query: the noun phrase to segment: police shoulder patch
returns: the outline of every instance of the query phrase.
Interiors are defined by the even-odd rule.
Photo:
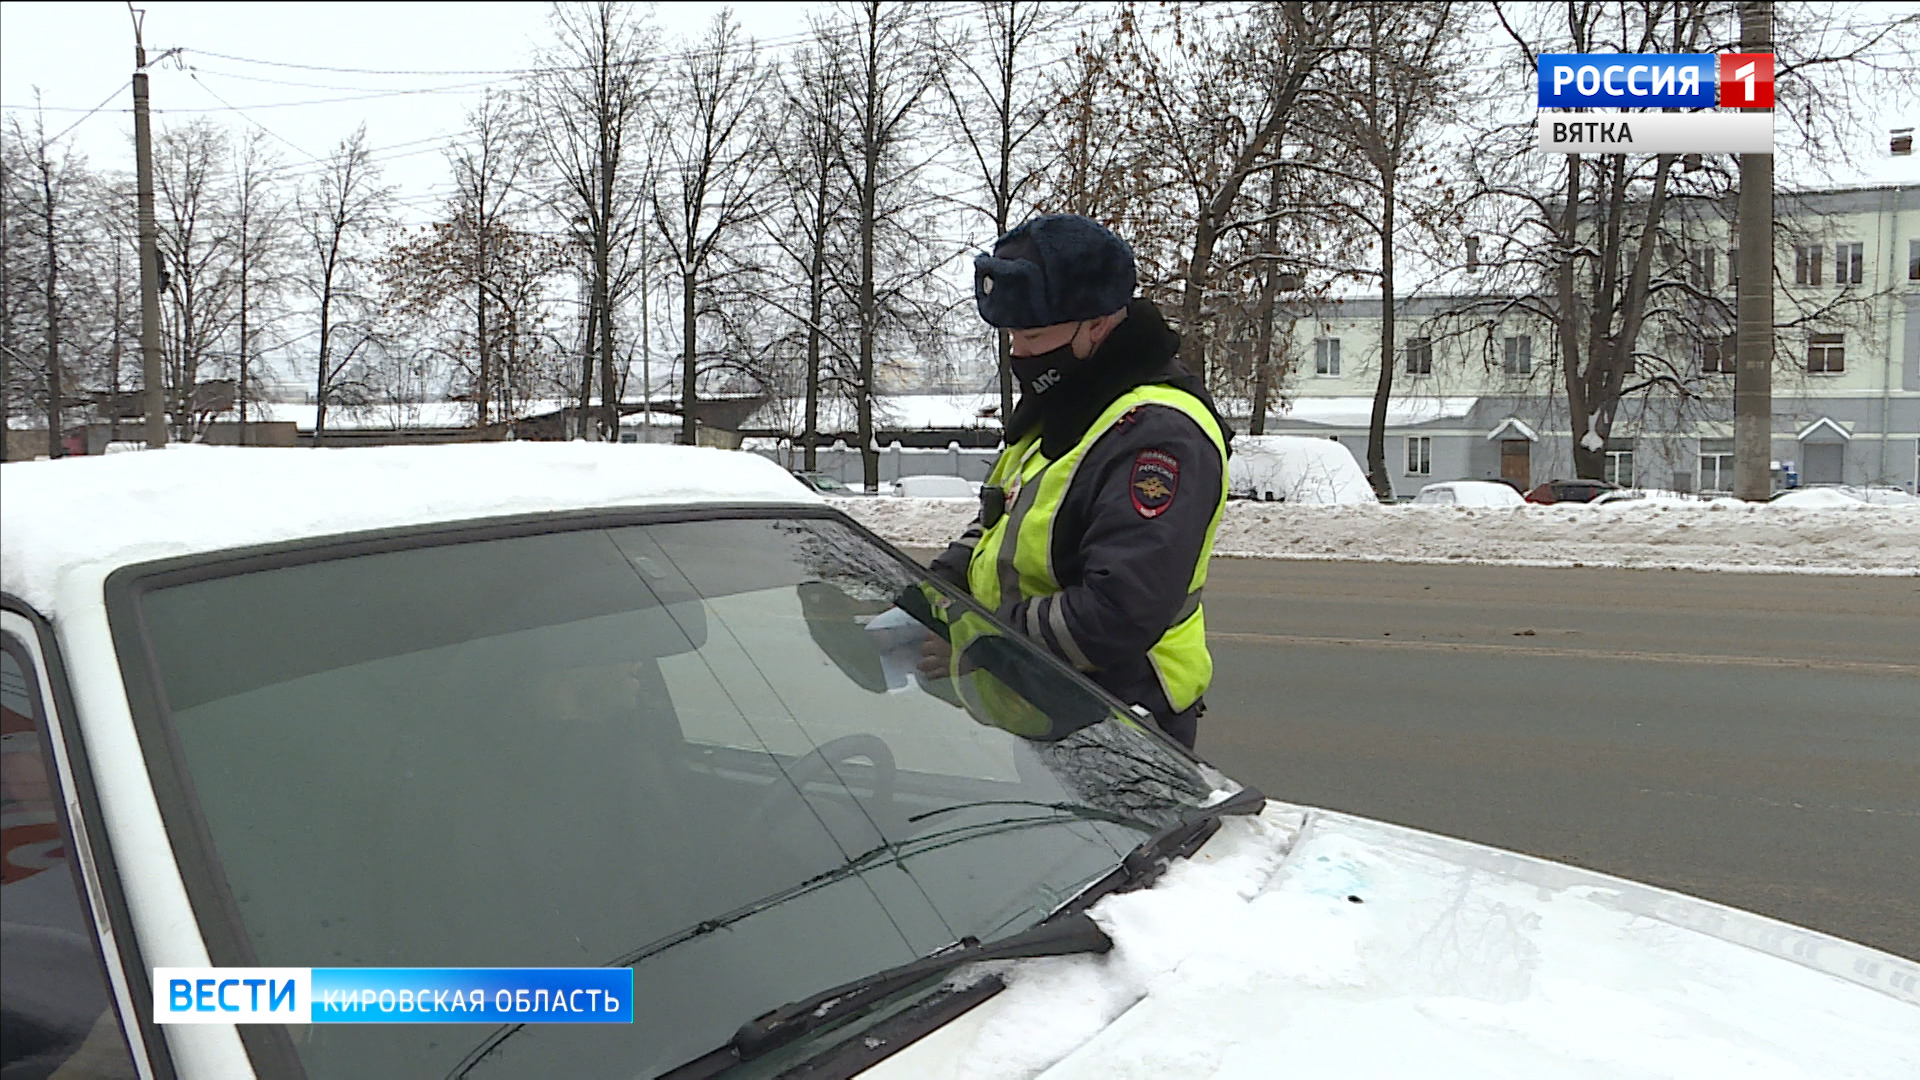
[[[1160,450],[1144,450],[1137,455],[1133,467],[1130,485],[1133,506],[1142,517],[1150,519],[1158,517],[1172,505],[1177,491],[1179,468],[1178,460],[1170,454]]]

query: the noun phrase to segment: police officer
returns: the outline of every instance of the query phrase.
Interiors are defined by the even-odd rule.
[[[1125,702],[1144,706],[1164,732],[1191,749],[1212,672],[1200,596],[1225,498],[1229,430],[1201,381],[1176,359],[1180,340],[1151,301],[1136,296],[1135,257],[1127,244],[1104,226],[1078,215],[1047,215],[1014,228],[974,262],[976,307],[986,323],[1012,331],[1012,366],[1023,393],[1005,428],[1007,443],[983,489],[981,514],[932,566],[934,574],[964,589],[1015,627]]]

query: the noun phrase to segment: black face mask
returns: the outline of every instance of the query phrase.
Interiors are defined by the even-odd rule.
[[[1088,362],[1092,354],[1087,358],[1075,357],[1070,339],[1066,344],[1043,353],[1029,356],[1012,356],[1010,360],[1012,371],[1027,393],[1041,395],[1063,382]]]

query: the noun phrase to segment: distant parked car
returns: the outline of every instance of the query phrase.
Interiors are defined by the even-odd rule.
[[[1494,481],[1461,480],[1429,484],[1422,488],[1413,501],[1414,506],[1512,507],[1525,505],[1525,499],[1508,484]]]
[[[1262,501],[1313,504],[1361,504],[1377,501],[1365,474],[1347,446],[1328,439],[1299,436],[1241,436],[1234,438],[1229,463],[1229,497]]]
[[[846,496],[863,494],[860,490],[850,487],[837,478],[825,473],[794,470],[793,475],[809,488],[819,494],[833,496]]]
[[[1590,501],[1590,505],[1603,505],[1613,503],[1639,501],[1668,502],[1692,502],[1699,501],[1700,497],[1692,494],[1662,489],[1620,489],[1618,490],[1602,492]]]
[[[1920,498],[1892,486],[1813,485],[1776,493],[1769,501],[1773,504],[1787,507],[1808,508],[1850,508],[1856,505],[1920,505]]]
[[[1577,479],[1550,480],[1537,486],[1526,494],[1525,501],[1538,504],[1551,504],[1564,502],[1589,503],[1605,492],[1625,490],[1619,485],[1601,480]]]
[[[945,475],[903,476],[893,483],[892,494],[905,497],[971,499],[977,498],[977,491],[972,483],[960,477]]]

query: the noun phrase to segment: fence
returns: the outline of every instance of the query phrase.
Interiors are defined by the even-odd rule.
[[[879,481],[888,484],[904,476],[937,475],[957,476],[970,481],[985,481],[999,449],[964,448],[952,443],[945,449],[906,448],[895,442],[879,451]],[[816,471],[856,487],[864,483],[861,455],[842,441],[816,450]],[[800,469],[804,461],[804,448],[781,439],[777,445],[751,445],[748,449],[790,469]]]

